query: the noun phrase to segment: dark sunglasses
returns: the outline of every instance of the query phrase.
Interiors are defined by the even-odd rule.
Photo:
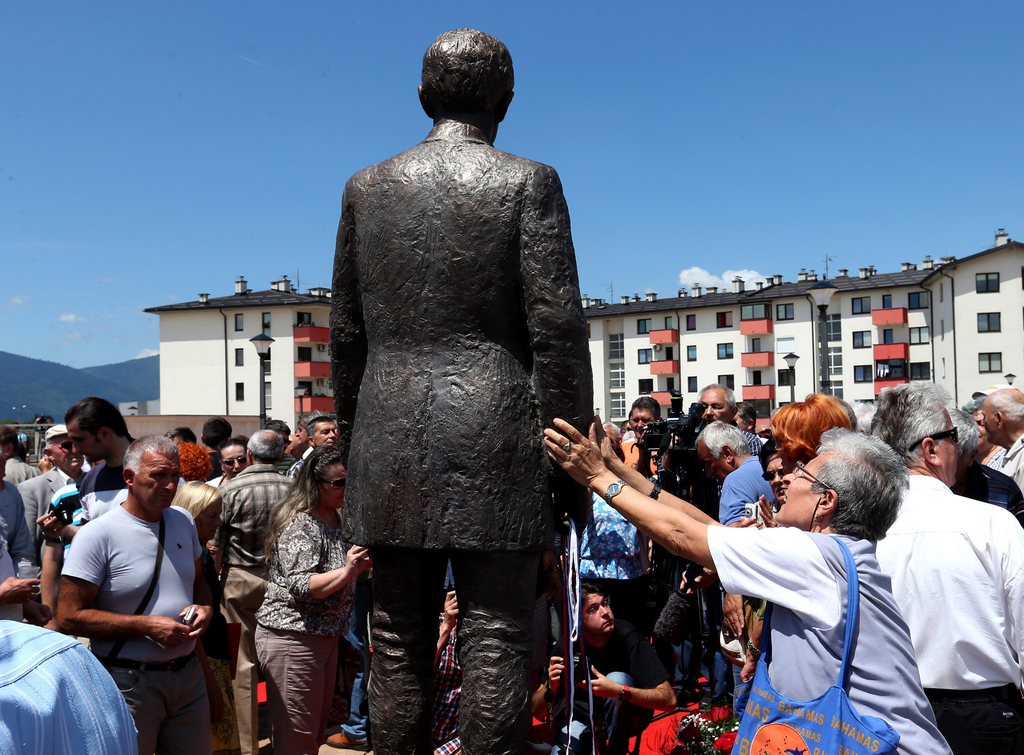
[[[233,458],[222,459],[221,464],[224,465],[233,466],[240,465],[246,462],[246,456],[241,456]]]
[[[781,469],[778,470],[767,470],[763,472],[762,476],[765,481],[770,482],[777,477],[781,479],[785,476]]]
[[[926,436],[917,441],[908,448],[908,451],[912,451],[924,441],[927,438],[937,441],[948,438],[952,440],[954,443],[958,443],[959,438],[957,428],[953,426],[953,428]]]
[[[337,489],[345,488],[346,484],[346,478],[343,477],[332,480],[320,480],[321,484],[327,485]]]

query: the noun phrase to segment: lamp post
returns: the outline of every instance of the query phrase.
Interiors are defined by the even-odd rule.
[[[824,394],[831,395],[831,382],[828,376],[827,330],[826,314],[831,299],[838,289],[827,281],[820,281],[811,286],[807,292],[811,297],[818,310],[819,316],[818,343],[820,372],[819,385],[819,391]]]
[[[790,369],[790,403],[795,403],[795,366],[800,356],[791,352],[782,357]]]
[[[1008,373],[1004,375],[1004,379],[1006,380],[1007,384],[1012,386],[1013,382],[1016,377],[1016,375],[1012,373]]]
[[[259,422],[259,428],[264,429],[267,421],[266,410],[266,366],[269,359],[271,346],[275,339],[263,333],[261,333],[249,339],[254,346],[260,359],[259,402],[260,411]]]

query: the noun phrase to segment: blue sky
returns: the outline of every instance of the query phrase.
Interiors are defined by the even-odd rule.
[[[430,129],[415,97],[422,53],[438,33],[469,25],[503,38],[515,59],[517,93],[496,145],[557,167],[569,201],[583,293],[596,296],[675,291],[681,283],[728,281],[736,271],[793,278],[800,268],[876,266],[881,273],[926,256],[965,255],[990,247],[997,227],[1024,239],[1024,208],[1018,178],[1024,156],[1024,101],[1019,50],[1024,4],[1018,2],[675,2],[634,4],[595,2],[444,3],[192,2],[141,4],[102,2],[0,3],[0,255],[6,272],[0,304],[0,350],[86,367],[150,353],[158,347],[157,319],[142,308],[191,299],[200,291],[225,296],[239,274],[261,289],[284,273],[306,286],[328,285],[342,186],[352,172],[413,145]]]

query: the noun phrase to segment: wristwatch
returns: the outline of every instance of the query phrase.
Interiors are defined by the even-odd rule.
[[[620,479],[610,484],[602,496],[609,504],[613,498],[621,492],[623,488],[628,486],[626,482]]]
[[[623,685],[620,691],[617,696],[620,701],[627,702],[631,699],[632,694],[629,686]]]
[[[752,642],[748,640],[746,645],[746,649],[749,654],[753,656],[759,656],[762,650]]]
[[[653,488],[649,494],[649,497],[654,500],[658,499],[659,495],[662,491],[662,487],[656,480],[653,484]]]

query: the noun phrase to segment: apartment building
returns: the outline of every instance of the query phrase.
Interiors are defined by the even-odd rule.
[[[234,295],[213,298],[203,292],[193,301],[145,309],[160,317],[160,410],[163,415],[239,416],[259,414],[260,360],[250,339],[260,333],[273,338],[268,361],[265,393],[267,416],[283,419],[293,428],[298,414],[334,413],[329,337],[330,289],[313,287],[304,294],[294,290],[287,276],[272,282],[269,290],[251,291],[244,277],[235,280]]]
[[[872,401],[883,389],[913,380],[936,381],[963,403],[974,390],[1011,380],[1024,366],[1024,247],[999,229],[993,247],[963,258],[924,259],[920,265],[904,261],[899,272],[879,273],[872,267],[859,269],[857,276],[841,269],[835,277],[821,281],[814,271],[801,271],[793,283],[776,274],[750,288],[738,277],[729,292],[697,285],[664,299],[653,293],[622,298],[616,303],[582,297],[588,321],[596,409],[613,422],[624,420],[630,404],[638,395],[650,395],[666,407],[674,393],[682,394],[685,406],[698,399],[700,387],[715,382],[734,388],[739,399],[754,403],[760,417],[767,417],[774,408],[822,388],[848,401]],[[813,297],[822,288],[834,290],[823,315]],[[823,348],[827,364],[824,374],[819,366]]]

